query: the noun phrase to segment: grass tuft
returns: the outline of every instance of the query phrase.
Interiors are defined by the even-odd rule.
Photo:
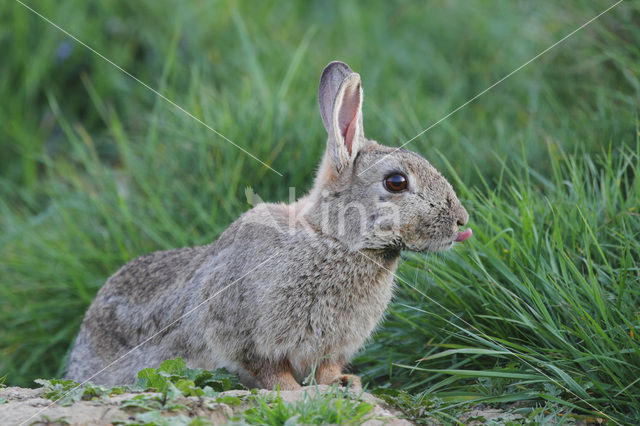
[[[246,410],[233,418],[231,424],[255,424],[277,426],[300,424],[341,424],[350,425],[363,423],[371,418],[370,412],[374,408],[371,404],[354,399],[347,391],[341,391],[334,387],[324,392],[313,395],[305,394],[302,399],[294,403],[285,402],[278,391],[275,396],[267,395],[258,396],[254,401],[255,406]]]
[[[516,172],[507,167],[500,188],[480,190],[462,186],[475,235],[471,243],[440,256],[406,255],[398,280],[401,288],[382,328],[359,359],[370,366],[364,370],[374,380],[411,390],[422,390],[445,401],[492,400],[512,402],[524,397],[564,403],[566,408],[588,414],[629,421],[640,416],[640,382],[636,379],[640,371],[640,318],[637,311],[640,304],[640,267],[640,222],[636,211],[639,201],[640,151],[622,148],[594,155],[567,156],[550,144],[548,162],[553,171],[551,175],[540,175],[523,162]]]

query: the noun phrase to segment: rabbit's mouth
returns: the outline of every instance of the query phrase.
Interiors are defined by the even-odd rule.
[[[471,237],[472,233],[472,229],[470,228],[468,228],[462,232],[459,232],[456,237],[455,242],[461,242],[466,240]]]
[[[454,246],[456,242],[461,242],[465,241],[471,237],[472,233],[471,227],[465,230],[457,233],[453,238],[442,241],[438,243],[432,241],[421,247],[412,247],[408,245],[406,248],[409,250],[417,252],[435,252],[439,251],[448,250]]]
[[[413,252],[426,253],[444,251],[451,249],[454,245],[454,241],[448,240],[437,242],[431,241],[422,246],[413,247],[409,245],[405,248]]]

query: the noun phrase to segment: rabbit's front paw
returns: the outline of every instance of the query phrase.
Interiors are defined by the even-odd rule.
[[[353,390],[361,390],[362,388],[361,380],[358,376],[349,374],[341,374],[335,379],[333,383],[335,383],[343,387],[348,387]]]

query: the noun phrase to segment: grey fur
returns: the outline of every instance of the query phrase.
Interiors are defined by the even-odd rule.
[[[291,205],[262,203],[242,215],[211,245],[159,252],[139,257],[121,268],[106,282],[87,311],[68,363],[68,377],[80,381],[85,380],[176,320],[175,324],[121,359],[91,380],[109,385],[135,382],[137,370],[158,365],[167,358],[182,357],[190,367],[213,369],[223,367],[238,373],[247,386],[294,388],[315,366],[319,383],[352,380],[357,385],[357,378],[343,375],[341,369],[372,333],[392,296],[394,274],[401,250],[430,251],[450,248],[458,234],[458,225],[464,225],[469,217],[448,182],[423,158],[412,152],[386,147],[364,137],[362,122],[362,93],[360,77],[344,63],[333,62],[323,70],[319,92],[320,111],[328,133],[327,148],[311,192]],[[410,182],[407,190],[398,194],[387,191],[382,181],[391,172],[403,172]],[[351,153],[344,141],[351,138]],[[201,305],[183,318],[178,318]]]

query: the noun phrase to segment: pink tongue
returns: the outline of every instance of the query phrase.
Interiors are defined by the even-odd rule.
[[[467,228],[465,231],[458,233],[458,235],[455,241],[457,242],[461,242],[467,240],[472,234],[472,230],[471,228]]]

